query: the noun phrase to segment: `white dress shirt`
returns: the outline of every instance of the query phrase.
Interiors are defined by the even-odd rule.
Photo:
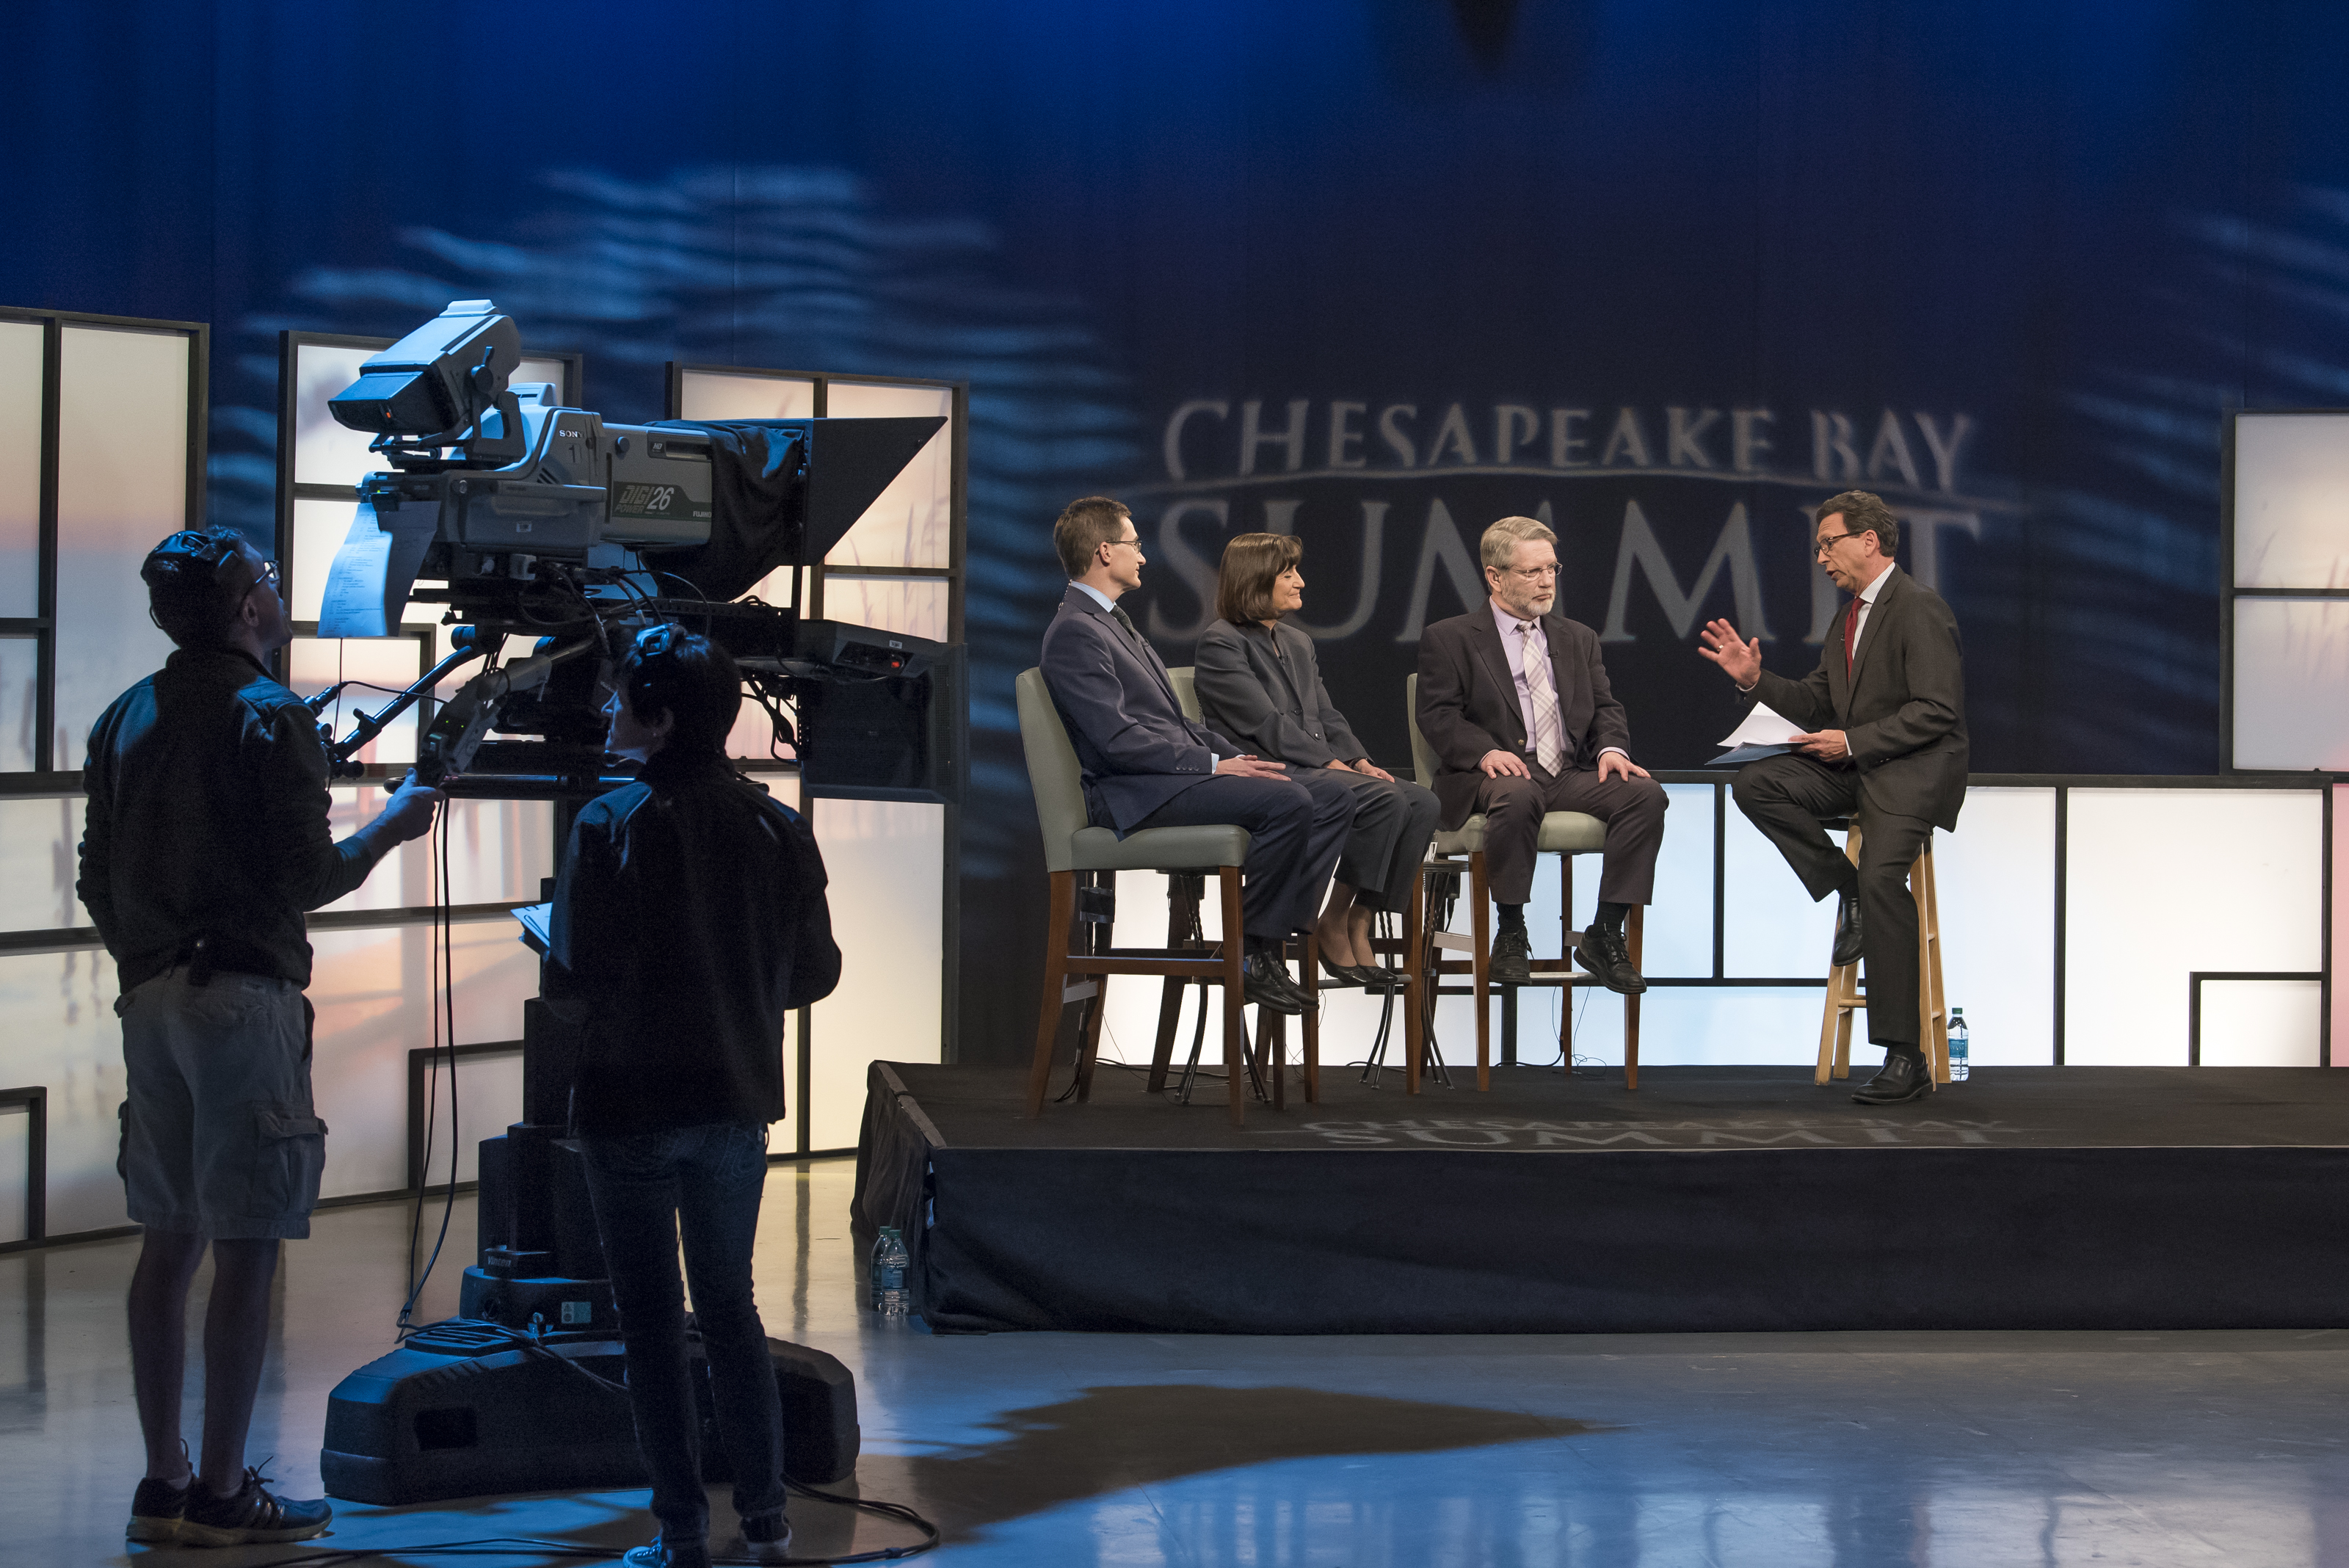
[[[1866,621],[1875,601],[1898,567],[1893,566],[1888,567],[1857,596],[1851,635],[1851,644],[1855,656],[1865,628]],[[1758,684],[1758,678],[1756,683],[1739,688],[1742,693],[1751,693]]]
[[[1507,611],[1496,599],[1487,599],[1505,649],[1520,708],[1526,754],[1532,755],[1536,731],[1533,697],[1525,674],[1526,651],[1529,646],[1541,660],[1550,659],[1547,637],[1539,617],[1531,618],[1531,629],[1520,630],[1524,619]],[[1561,697],[1561,742],[1568,746],[1568,762],[1571,762],[1573,737],[1562,733],[1563,711]],[[1611,752],[1628,756],[1621,747],[1603,748],[1600,756]],[[1557,685],[1553,663],[1553,689]]]

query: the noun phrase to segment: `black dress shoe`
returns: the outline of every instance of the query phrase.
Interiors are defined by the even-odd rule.
[[[1319,1004],[1317,991],[1310,991],[1292,974],[1285,959],[1278,951],[1268,955],[1271,977],[1276,984],[1286,989],[1302,1012],[1317,1010]]]
[[[1627,996],[1643,993],[1647,984],[1630,960],[1620,931],[1594,925],[1587,929],[1574,955],[1576,961],[1598,978],[1609,990]]]
[[[1340,964],[1325,959],[1319,962],[1321,989],[1347,988],[1366,985],[1365,971],[1359,966]]]
[[[1488,981],[1493,983],[1529,983],[1533,978],[1529,965],[1530,947],[1528,934],[1523,929],[1506,929],[1496,933],[1492,941],[1488,968]]]
[[[1837,967],[1858,962],[1863,953],[1862,920],[1859,901],[1855,891],[1840,895],[1831,961]]]
[[[1900,1104],[1918,1098],[1934,1090],[1934,1084],[1930,1069],[1922,1056],[1893,1052],[1876,1076],[1850,1096],[1854,1103],[1875,1106]]]
[[[1286,967],[1267,951],[1247,952],[1243,961],[1244,1001],[1281,1014],[1294,1016],[1306,1012],[1306,999],[1286,974]]]

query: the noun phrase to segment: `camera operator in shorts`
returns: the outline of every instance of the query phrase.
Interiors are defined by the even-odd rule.
[[[294,635],[274,565],[227,528],[172,534],[142,564],[151,618],[177,646],[162,669],[119,696],[91,730],[85,775],[87,811],[77,890],[118,967],[126,1077],[120,1161],[129,1219],[146,1230],[127,1302],[132,1379],[148,1457],[126,1534],[135,1542],[222,1545],[300,1541],[326,1530],[328,1504],[277,1497],[243,1453],[270,1332],[269,1294],[283,1241],[306,1237],[318,1189],[326,1128],[315,1114],[311,1086],[311,959],[304,915],[354,890],[394,846],[429,831],[440,794],[408,778],[376,819],[337,843],[329,827],[328,762],[312,711],[270,674],[265,661]],[[181,1429],[187,1295],[208,1249],[215,1265],[205,1312],[202,1430],[192,1469]]]

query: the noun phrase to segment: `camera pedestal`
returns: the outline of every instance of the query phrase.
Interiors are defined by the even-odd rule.
[[[534,999],[524,1005],[524,1121],[480,1144],[479,1260],[464,1273],[458,1320],[417,1331],[398,1348],[347,1376],[330,1396],[319,1470],[328,1493],[357,1501],[391,1505],[510,1492],[647,1485],[626,1396],[624,1356],[578,1146],[563,1136],[585,1015],[578,1003]],[[853,1374],[830,1354],[770,1338],[768,1345],[784,1417],[786,1474],[794,1481],[823,1486],[853,1476],[861,1443]],[[702,1345],[688,1331],[706,1480],[731,1479],[716,1429]]]

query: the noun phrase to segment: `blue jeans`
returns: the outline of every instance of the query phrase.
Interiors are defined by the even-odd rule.
[[[617,1309],[635,1429],[652,1484],[651,1507],[665,1539],[674,1542],[707,1539],[709,1514],[698,1461],[698,1420],[684,1334],[684,1303],[677,1260],[679,1231],[711,1382],[718,1429],[735,1474],[733,1506],[744,1519],[779,1512],[784,1506],[781,1412],[765,1336],[753,1300],[751,1258],[766,1167],[766,1127],[758,1124],[719,1123],[646,1134],[583,1139],[586,1174]]]

